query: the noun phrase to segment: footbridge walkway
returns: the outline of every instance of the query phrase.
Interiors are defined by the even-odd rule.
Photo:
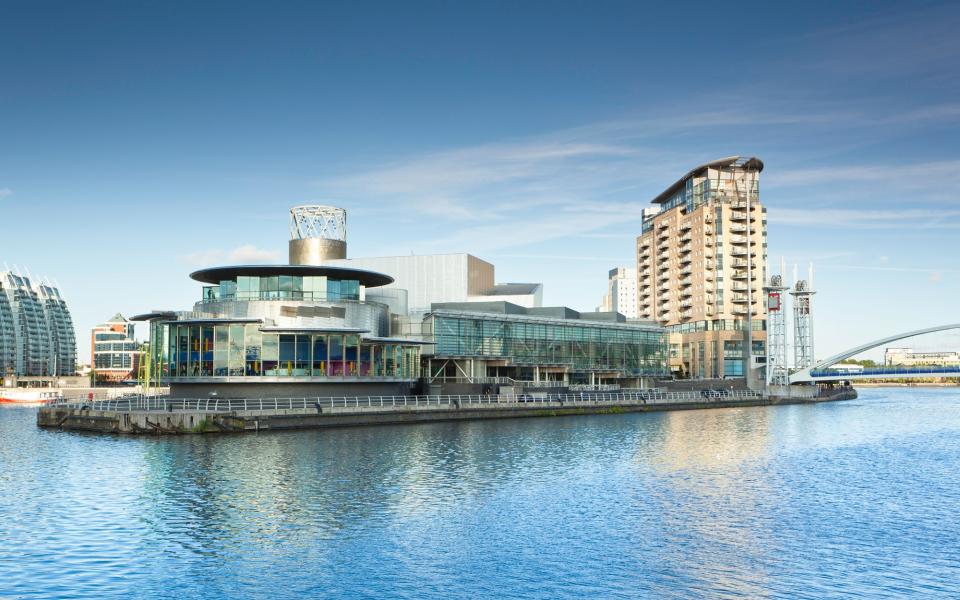
[[[915,378],[960,377],[960,366],[922,366],[918,367],[894,366],[867,368],[853,372],[847,369],[831,368],[838,363],[870,349],[911,337],[953,329],[960,329],[960,322],[912,331],[882,338],[845,351],[822,360],[808,368],[800,370],[790,375],[790,384],[825,382],[856,379]]]

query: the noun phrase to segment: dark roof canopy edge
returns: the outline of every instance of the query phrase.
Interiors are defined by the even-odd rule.
[[[297,265],[232,265],[207,268],[195,271],[190,274],[191,278],[202,283],[217,284],[223,280],[235,280],[239,276],[274,276],[281,275],[304,276],[324,276],[346,280],[356,279],[367,288],[379,287],[391,283],[395,280],[390,276],[382,273],[361,269],[331,266]]]
[[[739,155],[732,156],[708,162],[696,167],[668,187],[651,201],[654,204],[661,204],[667,200],[688,178],[697,175],[710,168],[721,168],[730,166],[739,161],[743,161],[741,167],[750,171],[762,171],[764,166],[762,161],[758,158],[754,157],[743,157]]]

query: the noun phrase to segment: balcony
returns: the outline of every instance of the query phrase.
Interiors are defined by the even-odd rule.
[[[731,311],[734,315],[746,315],[747,311],[746,307],[736,306],[738,307],[734,307]]]
[[[729,239],[732,244],[746,244],[748,240],[749,239],[745,236],[731,236]]]
[[[745,210],[735,210],[730,212],[730,220],[734,222],[743,222],[745,223],[747,219]],[[750,223],[756,224],[757,220],[757,216],[751,216]]]
[[[691,230],[692,226],[691,222],[688,220],[681,223],[680,228],[681,231],[687,231]]]
[[[747,268],[748,261],[744,259],[737,259],[732,262],[732,266],[736,268]],[[752,269],[755,265],[751,262],[750,265]]]
[[[747,285],[743,283],[734,282],[731,287],[732,290],[736,292],[747,292]],[[756,285],[750,286],[752,291],[756,291]]]
[[[739,270],[735,270],[733,273],[732,278],[735,280],[739,280],[746,279],[747,275],[746,271]]]
[[[691,298],[693,295],[693,289],[688,287],[681,290],[680,295],[681,298]]]
[[[670,222],[666,220],[662,220],[657,226],[658,229],[668,229],[670,225]]]
[[[730,254],[734,256],[747,256],[747,250],[745,246],[733,246],[731,249]],[[750,257],[755,257],[757,254],[755,247],[751,247],[750,252]]]
[[[681,286],[688,286],[692,285],[692,277],[688,276],[683,278],[679,282]]]
[[[685,234],[680,237],[680,241],[683,243],[689,243],[692,239],[692,234],[688,233],[686,234]]]
[[[680,317],[682,320],[686,320],[691,319],[693,315],[692,310],[687,310],[680,313]]]
[[[643,236],[638,243],[638,247],[641,251],[645,249],[650,248],[651,244],[651,240],[652,236]]]
[[[740,304],[746,303],[748,299],[746,295],[747,294],[734,294],[732,298],[732,302]]]
[[[688,250],[687,252],[682,254],[680,259],[679,261],[681,265],[691,264],[692,262],[692,257],[689,252]]]

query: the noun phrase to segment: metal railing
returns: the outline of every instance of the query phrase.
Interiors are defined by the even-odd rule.
[[[58,401],[49,406],[75,409],[105,411],[167,411],[224,412],[297,410],[393,408],[426,408],[433,407],[453,409],[481,406],[494,406],[515,407],[529,405],[573,406],[606,403],[613,405],[659,405],[722,402],[760,399],[761,395],[755,392],[742,390],[730,391],[687,391],[675,392],[636,390],[616,393],[588,392],[557,394],[396,396],[332,397],[264,398],[229,399],[225,398],[172,398],[164,396],[141,396],[89,402]]]
[[[927,366],[915,366],[915,367],[903,366],[865,367],[857,370],[837,369],[828,368],[811,371],[811,377],[844,376],[849,376],[852,378],[865,375],[888,375],[892,377],[899,375],[928,374],[935,375],[951,374],[955,373],[960,375],[960,365],[952,366],[937,366],[929,365]]]

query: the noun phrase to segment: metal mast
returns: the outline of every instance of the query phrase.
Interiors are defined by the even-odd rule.
[[[785,386],[789,384],[789,375],[787,363],[787,355],[785,291],[789,289],[783,282],[782,275],[773,275],[770,279],[769,285],[764,287],[766,299],[767,319],[766,366],[766,386]]]
[[[796,369],[803,369],[811,367],[814,363],[813,321],[812,317],[811,304],[812,297],[815,293],[807,280],[797,280],[793,289],[790,293],[793,297],[794,321],[794,360]],[[812,264],[809,268],[808,280],[812,280]]]

